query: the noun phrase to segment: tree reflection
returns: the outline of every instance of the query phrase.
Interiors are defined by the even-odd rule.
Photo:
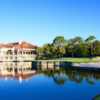
[[[100,94],[98,95],[97,95],[91,100],[100,100]]]
[[[65,73],[55,73],[53,76],[54,82],[60,85],[62,85],[66,82],[68,77],[67,76]]]
[[[99,71],[90,70],[86,70],[74,68],[60,68],[59,70],[55,70],[51,71],[50,70],[42,71],[40,72],[49,77],[52,77],[55,83],[60,85],[64,85],[67,81],[76,82],[74,83],[80,84],[84,82],[82,81],[84,81],[91,85],[94,85],[96,80],[100,80],[100,76]]]

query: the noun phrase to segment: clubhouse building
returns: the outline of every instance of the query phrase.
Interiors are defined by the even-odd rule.
[[[4,44],[0,44],[0,61],[31,61],[35,59],[36,57],[36,50],[37,46],[34,45],[23,41],[24,42],[19,42]]]

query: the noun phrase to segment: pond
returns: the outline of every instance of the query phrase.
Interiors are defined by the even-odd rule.
[[[33,65],[34,64],[24,63],[20,64],[12,62],[8,63],[4,62],[6,63],[0,64],[1,65],[0,67],[5,67],[9,72],[9,68],[11,71],[11,66],[21,67],[22,69],[22,65],[24,67],[23,72],[27,70],[29,71],[30,67],[28,68],[24,66],[30,66],[33,68],[30,70],[35,70],[31,72],[33,73],[22,74],[20,73],[21,74],[16,73],[11,75],[7,73],[7,75],[3,73],[2,75],[1,71],[2,72],[0,69],[0,100],[39,100],[93,100],[94,97],[100,94],[100,71],[98,70],[86,70],[69,67],[66,66],[66,67],[57,66],[57,68],[52,67],[52,69],[50,66],[50,69],[42,68],[43,66],[38,67]],[[21,68],[20,70],[22,71]],[[7,69],[6,67],[7,65]]]

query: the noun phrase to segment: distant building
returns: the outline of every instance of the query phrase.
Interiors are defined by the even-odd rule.
[[[35,59],[36,57],[36,50],[37,46],[31,44],[26,42],[15,42],[15,43],[1,44],[0,45],[0,61],[31,61]]]

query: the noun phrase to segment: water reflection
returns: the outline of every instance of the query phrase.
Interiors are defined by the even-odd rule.
[[[23,80],[27,79],[33,76],[36,72],[35,70],[32,70],[32,62],[0,62],[0,78],[4,78],[5,80],[5,81],[9,79],[15,79],[19,80],[20,83],[22,83],[22,79]]]
[[[68,68],[66,64],[65,67],[59,66],[59,64],[56,65],[56,66],[52,64],[50,64],[47,66],[43,64],[36,65],[32,62],[0,62],[0,77],[5,79],[5,81],[9,79],[10,78],[19,80],[19,83],[22,83],[24,79],[25,80],[26,80],[34,76],[35,75],[39,74],[40,75],[42,74],[51,78],[52,78],[55,83],[59,85],[64,85],[65,83],[68,84],[66,83],[70,81],[72,82],[76,82],[74,83],[80,84],[84,81],[88,83],[89,84],[94,85],[96,81],[99,81],[100,79],[100,75],[99,71],[87,70],[85,70],[69,67]]]
[[[53,66],[52,65],[52,69],[48,69],[49,65],[46,69],[46,66],[44,71],[44,67],[43,69],[44,66],[41,65],[37,71],[39,72],[37,73],[41,73],[47,76],[52,78],[56,84],[63,85],[68,82],[71,81],[69,82],[74,82],[78,84],[80,84],[85,81],[86,82],[91,85],[94,85],[96,81],[99,81],[100,79],[100,71],[98,70],[91,69],[87,70],[89,69],[74,68],[66,65],[62,67],[63,66],[55,66],[57,67]]]
[[[93,99],[94,100],[100,100],[100,95],[96,95]]]

